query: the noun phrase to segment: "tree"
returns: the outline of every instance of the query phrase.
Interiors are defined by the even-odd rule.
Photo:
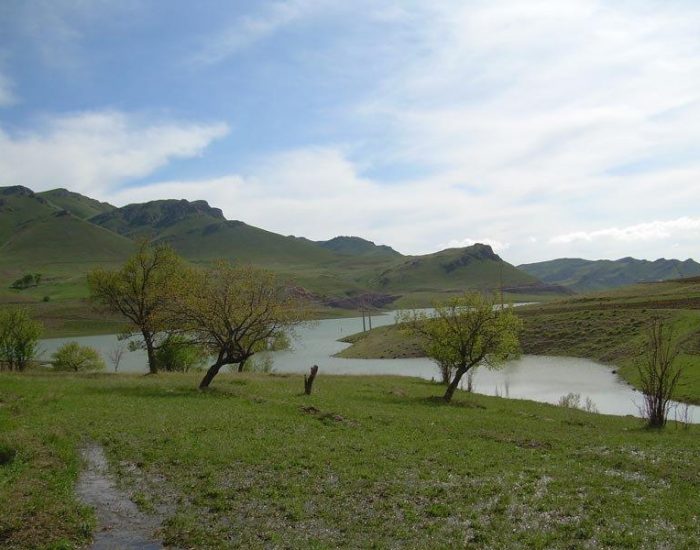
[[[637,363],[637,369],[639,376],[641,389],[643,396],[642,414],[647,421],[649,427],[660,428],[666,424],[673,394],[682,373],[681,364],[675,361],[679,350],[675,345],[672,331],[666,329],[662,320],[654,319],[648,327],[643,355]]]
[[[170,372],[187,372],[203,365],[207,358],[207,354],[204,348],[200,345],[191,342],[185,336],[177,334],[169,334],[160,344],[156,352],[156,357],[159,368]]]
[[[109,350],[108,355],[109,359],[112,364],[114,368],[114,373],[118,372],[119,367],[124,355],[126,351],[123,345],[117,343],[113,348]]]
[[[0,312],[0,368],[5,368],[12,371],[23,371],[36,354],[38,343],[42,330],[42,325],[31,318],[26,310],[20,309],[10,309]]]
[[[88,273],[88,281],[91,298],[95,303],[114,313],[119,313],[128,320],[129,326],[124,333],[131,334],[141,333],[147,354],[150,373],[155,374],[158,369],[155,355],[157,335],[168,327],[168,305],[172,301],[184,269],[183,262],[170,247],[163,245],[151,246],[145,241],[139,245],[137,253],[126,261],[123,267],[117,271],[109,271],[99,268]]]
[[[52,356],[52,365],[55,370],[64,371],[84,372],[104,370],[106,366],[104,361],[97,350],[88,346],[82,346],[73,341],[63,344]]]
[[[193,271],[188,277],[190,284],[188,291],[181,293],[179,298],[177,320],[184,333],[192,337],[194,341],[204,346],[215,359],[200,383],[200,388],[207,388],[223,366],[237,363],[239,372],[243,370],[246,361],[257,352],[266,349],[270,343],[305,319],[305,311],[298,297],[282,289],[274,274],[266,270],[249,266],[233,266],[225,262],[218,262],[211,269]]]
[[[420,338],[425,353],[438,364],[442,372],[454,373],[444,395],[444,401],[450,402],[464,374],[482,363],[493,369],[501,364],[504,360],[519,353],[519,342],[518,337],[523,322],[513,313],[512,308],[503,308],[495,305],[494,300],[477,293],[466,293],[443,302],[435,303],[433,313],[410,311],[400,317],[407,330]]]

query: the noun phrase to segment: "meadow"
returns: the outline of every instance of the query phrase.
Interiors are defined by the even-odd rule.
[[[144,514],[153,514],[163,522],[158,535],[167,546],[207,548],[334,547],[422,548],[433,547],[590,548],[594,547],[693,548],[700,536],[697,501],[700,490],[700,428],[671,424],[664,430],[647,430],[638,418],[602,416],[545,404],[460,393],[450,406],[435,398],[442,388],[424,380],[394,377],[339,377],[319,375],[313,396],[303,395],[300,375],[222,374],[210,391],[196,391],[197,374],[121,375],[69,375],[32,371],[22,374],[0,373],[0,503],[0,545],[9,548],[72,548],[86,543],[97,526],[93,511],[76,500],[74,488],[81,465],[79,450],[92,441],[104,447],[111,471]]]

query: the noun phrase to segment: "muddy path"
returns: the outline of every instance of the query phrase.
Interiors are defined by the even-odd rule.
[[[154,535],[161,523],[160,518],[142,513],[129,497],[127,493],[119,489],[109,471],[103,448],[92,441],[81,449],[81,455],[85,463],[85,468],[80,474],[76,487],[76,493],[80,501],[94,509],[97,521],[97,525],[90,548],[97,550],[118,549],[162,549],[162,545]]]

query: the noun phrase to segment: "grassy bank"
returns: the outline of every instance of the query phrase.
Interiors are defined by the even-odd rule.
[[[686,367],[675,396],[680,400],[700,404],[700,283],[694,281],[640,285],[609,293],[602,293],[561,301],[522,307],[516,310],[525,322],[521,342],[524,353],[582,357],[614,365],[623,378],[633,384],[638,384],[635,363],[638,359],[643,345],[645,327],[653,317],[663,318],[674,327],[676,341],[681,351],[678,360]],[[404,333],[395,326],[387,326],[345,338],[352,346],[342,351],[339,356],[349,358],[389,358],[418,357],[423,355],[419,342]]]
[[[116,375],[75,376],[39,374],[0,375],[0,442],[17,451],[14,460],[0,467],[0,545],[4,547],[72,547],[86,542],[94,525],[91,511],[74,501],[73,488],[80,465],[78,451],[81,441],[94,440],[105,447],[113,471],[144,511],[160,511],[165,522],[161,534],[166,543],[183,547],[453,547],[691,547],[698,541],[697,495],[700,490],[700,441],[698,427],[682,428],[670,426],[662,432],[644,430],[639,419],[602,416],[537,403],[463,394],[449,407],[432,399],[441,389],[423,380],[387,377],[319,377],[314,396],[301,395],[302,381],[298,376],[225,375],[216,380],[213,392],[195,391],[195,375],[162,375],[151,377]]]

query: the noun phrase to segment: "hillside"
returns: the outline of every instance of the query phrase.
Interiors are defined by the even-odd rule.
[[[654,261],[640,260],[628,257],[617,260],[601,260],[593,261],[581,259],[558,259],[549,261],[520,265],[518,268],[547,283],[561,285],[579,292],[609,289],[636,283],[661,281],[700,275],[700,264],[690,259],[684,261],[660,259]]]
[[[428,255],[409,257],[400,263],[382,271],[375,281],[376,287],[385,291],[400,292],[440,290],[449,292],[468,289],[497,290],[503,287],[504,291],[515,293],[530,293],[547,292],[557,294],[564,294],[563,289],[544,285],[536,278],[503,261],[488,245],[476,244],[469,247],[448,249]]]
[[[89,265],[124,260],[133,250],[133,242],[121,236],[90,223],[55,205],[42,196],[24,187],[16,186],[0,188],[0,266],[12,273],[53,265],[61,270],[71,264]]]
[[[302,237],[286,236],[225,218],[222,211],[205,202],[169,199],[117,207],[62,189],[38,193],[20,186],[0,189],[0,287],[7,289],[17,277],[27,272],[40,272],[45,277],[42,287],[19,292],[3,290],[0,300],[33,303],[43,299],[82,299],[87,297],[84,274],[95,264],[118,264],[132,253],[135,240],[146,239],[156,243],[168,243],[185,258],[196,263],[207,263],[220,258],[239,263],[250,263],[275,270],[285,279],[326,307],[355,308],[360,303],[380,307],[429,306],[434,299],[471,289],[494,290],[502,288],[519,300],[540,300],[562,295],[562,288],[548,285],[504,262],[488,246],[478,245],[462,249],[451,249],[424,256],[405,257],[391,248],[357,237],[340,236],[327,241],[315,242]],[[53,318],[52,324],[60,332],[60,324]]]
[[[42,197],[57,207],[67,211],[79,218],[84,219],[88,219],[98,215],[115,209],[117,207],[105,202],[101,202],[83,195],[61,188],[51,190],[37,193],[36,195]]]
[[[398,258],[402,256],[399,252],[386,245],[377,245],[373,242],[354,236],[339,236],[327,241],[317,241],[317,244],[324,248],[331,250],[340,254],[354,256],[377,256]]]

